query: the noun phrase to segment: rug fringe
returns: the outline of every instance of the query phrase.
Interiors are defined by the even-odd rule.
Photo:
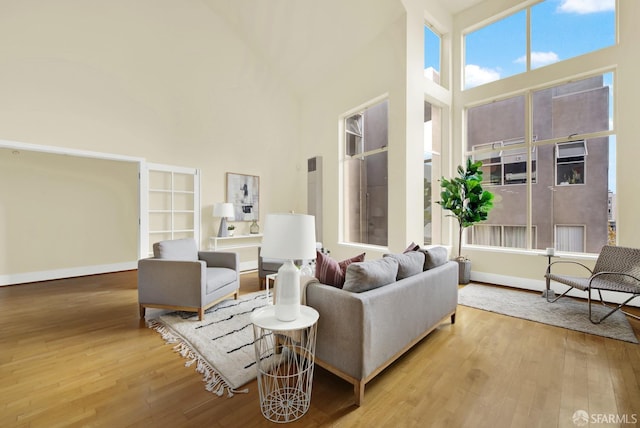
[[[163,340],[168,344],[176,344],[172,349],[186,359],[185,366],[190,368],[195,362],[196,366],[196,372],[201,373],[206,390],[214,393],[218,396],[222,396],[227,389],[227,397],[233,397],[235,393],[249,393],[249,388],[239,390],[232,388],[222,376],[203,358],[198,354],[186,343],[169,329],[160,321],[156,319],[147,320],[147,326],[160,334]]]

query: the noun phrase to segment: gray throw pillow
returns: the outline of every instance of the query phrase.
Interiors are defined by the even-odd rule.
[[[425,255],[424,265],[423,269],[428,270],[434,268],[443,264],[447,262],[448,258],[447,249],[444,247],[439,246],[426,249],[420,249],[419,251]]]
[[[376,260],[353,263],[347,266],[345,282],[342,289],[353,292],[362,292],[377,288],[395,282],[398,270],[398,261],[392,258],[384,258]]]
[[[425,259],[425,254],[418,251],[412,251],[402,254],[385,254],[384,257],[388,257],[397,260],[399,265],[396,279],[400,280],[422,272]]]

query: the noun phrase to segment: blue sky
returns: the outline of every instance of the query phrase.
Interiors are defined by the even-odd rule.
[[[536,68],[596,50],[615,43],[615,0],[547,0],[531,7],[532,35],[531,67]],[[466,41],[466,63],[467,87],[475,86],[526,71],[526,9],[507,17],[489,26],[468,34]],[[425,69],[431,67],[439,71],[440,50],[439,39],[425,27]]]
[[[547,0],[531,7],[531,68],[537,68],[615,44],[615,0]],[[465,54],[465,86],[470,87],[526,71],[526,9],[467,35]]]

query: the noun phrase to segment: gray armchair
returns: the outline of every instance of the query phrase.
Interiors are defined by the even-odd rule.
[[[233,295],[237,300],[239,289],[239,258],[237,253],[225,252],[198,251],[195,240],[190,238],[157,242],[153,245],[154,257],[138,260],[138,290],[140,317],[143,318],[147,307],[197,312],[202,321],[205,310],[224,298]]]
[[[266,288],[266,276],[270,274],[276,274],[284,261],[282,260],[270,259],[266,259],[262,257],[261,252],[261,247],[258,247],[258,267],[259,285],[261,289]]]

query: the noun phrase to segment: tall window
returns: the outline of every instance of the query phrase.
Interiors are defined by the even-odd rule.
[[[591,52],[616,44],[615,11],[615,0],[580,1],[570,0],[547,0],[531,6],[495,22],[467,34],[464,39],[465,45],[465,67],[464,88],[470,88]],[[530,31],[527,35],[527,22],[529,22]]]
[[[485,223],[474,227],[469,242],[479,245],[542,249],[553,246],[560,251],[598,253],[602,246],[615,241],[615,220],[609,215],[614,209],[616,188],[615,175],[615,136],[613,128],[613,73],[606,73],[542,89],[527,91],[521,95],[467,109],[467,154],[477,160],[482,160],[485,183],[495,195],[494,207]],[[513,137],[522,134],[530,122],[534,137]],[[530,211],[531,224],[527,224]]]
[[[388,101],[385,100],[348,116],[344,120],[344,227],[344,239],[348,242],[385,246],[388,242],[388,158],[387,154],[388,138]]]

